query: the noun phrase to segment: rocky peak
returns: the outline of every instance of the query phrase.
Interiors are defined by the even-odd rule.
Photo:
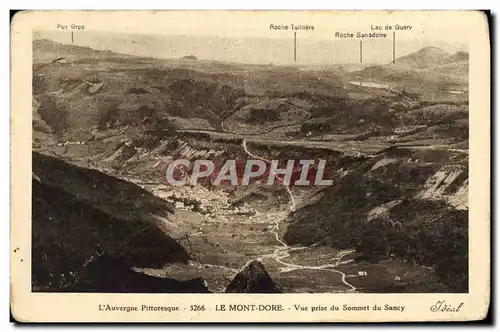
[[[261,262],[257,260],[252,260],[245,265],[236,275],[226,289],[226,293],[282,293],[281,287],[274,282]]]

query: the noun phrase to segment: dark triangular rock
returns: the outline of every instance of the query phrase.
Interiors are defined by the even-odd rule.
[[[281,287],[274,282],[261,262],[256,260],[252,260],[245,265],[236,275],[226,289],[226,293],[282,293]]]

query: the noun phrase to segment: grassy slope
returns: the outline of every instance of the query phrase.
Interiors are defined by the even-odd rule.
[[[92,170],[83,169],[54,158],[33,153],[33,173],[39,178],[33,181],[33,289],[55,291],[68,287],[79,278],[85,264],[101,255],[106,254],[121,260],[130,266],[145,267],[159,267],[168,262],[187,262],[188,255],[184,248],[169,236],[161,226],[146,217],[151,213],[166,215],[172,210],[168,204],[132,184]]]
[[[343,167],[351,172],[341,178],[336,178],[332,187],[326,188],[320,198],[289,216],[289,225],[283,239],[292,244],[309,244],[318,243],[339,248],[354,248],[367,259],[375,261],[392,257],[399,257],[410,263],[415,263],[433,267],[440,279],[454,291],[461,292],[467,291],[467,227],[468,223],[467,210],[458,209],[448,198],[458,194],[461,187],[467,186],[468,163],[466,155],[441,152],[417,152],[410,149],[391,149],[377,157],[351,163]],[[447,175],[435,185],[432,180],[439,174]],[[437,198],[436,192],[445,193]],[[451,183],[446,183],[446,177],[450,179]]]

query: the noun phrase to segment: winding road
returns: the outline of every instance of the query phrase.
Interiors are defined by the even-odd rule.
[[[283,184],[287,191],[289,195],[290,199],[290,209],[292,212],[295,211],[296,207],[296,203],[293,194],[290,189],[289,185],[283,182]],[[245,138],[242,142],[242,146],[245,152],[251,157],[255,159],[261,160],[269,164],[271,163],[271,160],[266,159],[255,155],[248,151]]]
[[[342,251],[334,259],[336,263],[313,266],[294,264],[283,261],[283,259],[289,257],[291,252],[295,251],[308,249],[310,247],[290,247],[285,242],[280,239],[279,232],[280,232],[279,225],[284,216],[279,215],[283,213],[278,213],[273,217],[274,225],[270,231],[274,234],[276,241],[282,246],[278,248],[271,254],[264,255],[257,259],[261,260],[266,258],[273,259],[286,267],[282,268],[282,272],[287,272],[297,270],[318,270],[327,271],[339,274],[341,276],[341,280],[344,285],[349,288],[349,291],[355,291],[358,289],[346,281],[346,274],[341,271],[333,269],[342,263],[342,258],[354,251]],[[261,160],[267,163],[271,163],[271,161],[262,157],[257,156],[248,150],[245,139],[242,143],[243,150],[250,156],[255,159]],[[290,197],[290,210],[295,212],[296,206],[296,202],[293,194],[290,189],[289,185],[284,184],[285,187]],[[268,213],[267,218],[271,217]]]
[[[272,254],[263,256],[262,258],[270,258],[285,266],[281,271],[286,272],[297,270],[319,270],[333,272],[338,274],[341,276],[341,280],[344,285],[349,288],[349,291],[357,291],[356,287],[346,281],[346,274],[341,271],[333,269],[341,264],[342,264],[342,258],[354,251],[341,251],[338,256],[334,258],[335,263],[314,266],[294,264],[283,261],[283,259],[289,257],[291,252],[295,251],[308,249],[310,247],[291,247],[279,238],[279,222],[280,218],[275,218],[275,224],[271,230],[274,235],[276,240],[282,247],[276,249]]]

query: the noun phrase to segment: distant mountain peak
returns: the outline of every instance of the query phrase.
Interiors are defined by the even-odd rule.
[[[417,51],[396,59],[396,64],[406,66],[412,69],[419,69],[426,68],[434,66],[438,64],[446,58],[450,56],[450,54],[442,49],[438,47],[432,46],[427,46]]]
[[[124,57],[122,56],[130,57],[126,55],[112,52],[108,50],[99,50],[77,44],[63,43],[47,39],[35,39],[33,42],[33,52],[34,62],[44,62],[53,61],[54,59],[63,58],[66,60],[76,59],[84,57],[90,57],[94,58],[116,56]]]
[[[440,51],[445,52],[444,50],[438,47],[434,46],[429,46],[425,47],[419,50],[418,52],[433,51]]]

